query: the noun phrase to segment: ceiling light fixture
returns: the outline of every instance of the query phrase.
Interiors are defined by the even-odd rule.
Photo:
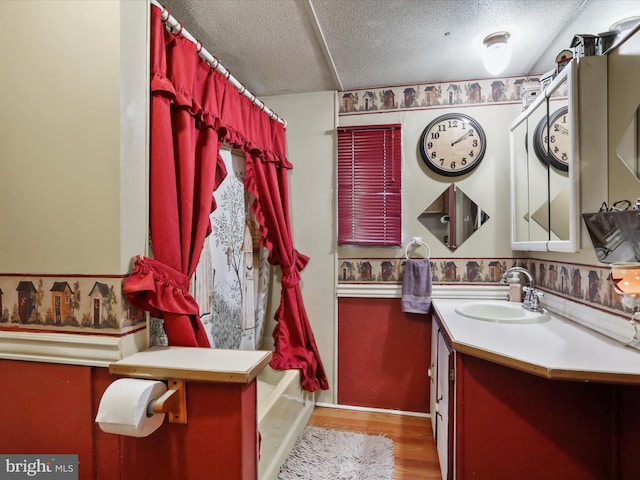
[[[488,72],[493,75],[497,75],[503,72],[509,63],[511,55],[511,46],[507,43],[510,37],[510,33],[505,31],[501,31],[487,35],[483,41],[485,48],[483,51],[482,56],[483,65]]]

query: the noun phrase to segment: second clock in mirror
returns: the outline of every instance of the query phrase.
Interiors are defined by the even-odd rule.
[[[452,183],[419,215],[418,220],[437,238],[452,251],[456,250],[482,226],[490,218],[485,212],[457,186]]]

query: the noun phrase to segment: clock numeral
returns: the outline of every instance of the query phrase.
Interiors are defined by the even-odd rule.
[[[474,148],[478,146],[478,141],[476,140],[475,139],[472,143],[472,145]]]
[[[561,155],[561,160],[564,162],[568,162],[568,154],[565,152],[564,151]]]
[[[554,135],[550,135],[552,136],[549,136],[549,143],[555,143],[556,139]]]
[[[453,162],[450,163],[450,169],[454,169],[456,168],[456,164],[454,160]]]
[[[473,128],[469,129],[469,131],[468,136],[470,137],[474,135],[474,129]]]
[[[447,130],[445,125],[441,124],[439,125],[438,126],[438,132],[446,132],[446,130]]]
[[[448,124],[450,128],[457,128],[458,126],[458,121],[456,120],[449,120]],[[464,129],[464,125],[463,123],[463,127]]]
[[[474,153],[473,150],[469,152],[469,157],[473,158],[474,157]]]
[[[437,154],[434,150],[431,154],[431,158],[433,159],[437,158]]]
[[[461,161],[461,163],[463,166],[467,164],[467,162],[466,157],[463,157]]]
[[[428,142],[427,145],[427,149],[430,150],[433,148],[433,144],[432,142]]]
[[[439,134],[438,132],[431,132],[431,139],[438,139],[440,135]]]
[[[440,161],[440,165],[443,166],[444,162],[444,158],[440,158],[439,161]]]

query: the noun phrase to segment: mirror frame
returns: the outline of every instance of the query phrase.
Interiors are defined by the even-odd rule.
[[[579,172],[580,168],[579,149],[577,67],[577,62],[575,59],[568,63],[556,78],[546,87],[541,95],[509,125],[510,139],[510,155],[511,229],[511,250],[573,252],[578,251],[580,241],[579,188]],[[524,240],[516,238],[516,215],[515,206],[516,184],[516,158],[515,131],[523,122],[527,122],[534,111],[544,103],[546,107],[548,124],[549,116],[549,99],[553,94],[566,80],[568,117],[570,127],[569,138],[569,150],[571,157],[569,163],[568,175],[569,197],[569,240],[557,240],[533,241],[529,239]],[[527,151],[527,162],[538,161],[534,151]],[[527,137],[532,138],[536,125],[527,125]],[[548,202],[552,200],[549,196],[549,182],[546,183]],[[527,188],[529,182],[527,178]]]

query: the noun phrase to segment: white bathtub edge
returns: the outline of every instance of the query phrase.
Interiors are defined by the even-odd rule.
[[[258,428],[262,435],[262,454],[258,467],[260,480],[276,480],[281,466],[285,461],[308,422],[313,412],[315,405],[315,394],[303,390],[300,383],[300,374],[299,370],[275,371],[266,366],[261,380],[258,374],[258,389],[261,382],[273,385],[273,389],[260,402],[257,409]],[[289,427],[284,433],[276,431],[283,423],[283,417]],[[270,429],[276,428],[272,436]],[[274,385],[276,378],[278,382]]]
[[[307,425],[314,409],[314,403],[309,401],[299,413],[288,432],[288,434],[284,441],[280,444],[276,454],[267,467],[259,473],[259,480],[276,480],[278,476],[281,467],[284,463],[299,437],[302,433]]]

